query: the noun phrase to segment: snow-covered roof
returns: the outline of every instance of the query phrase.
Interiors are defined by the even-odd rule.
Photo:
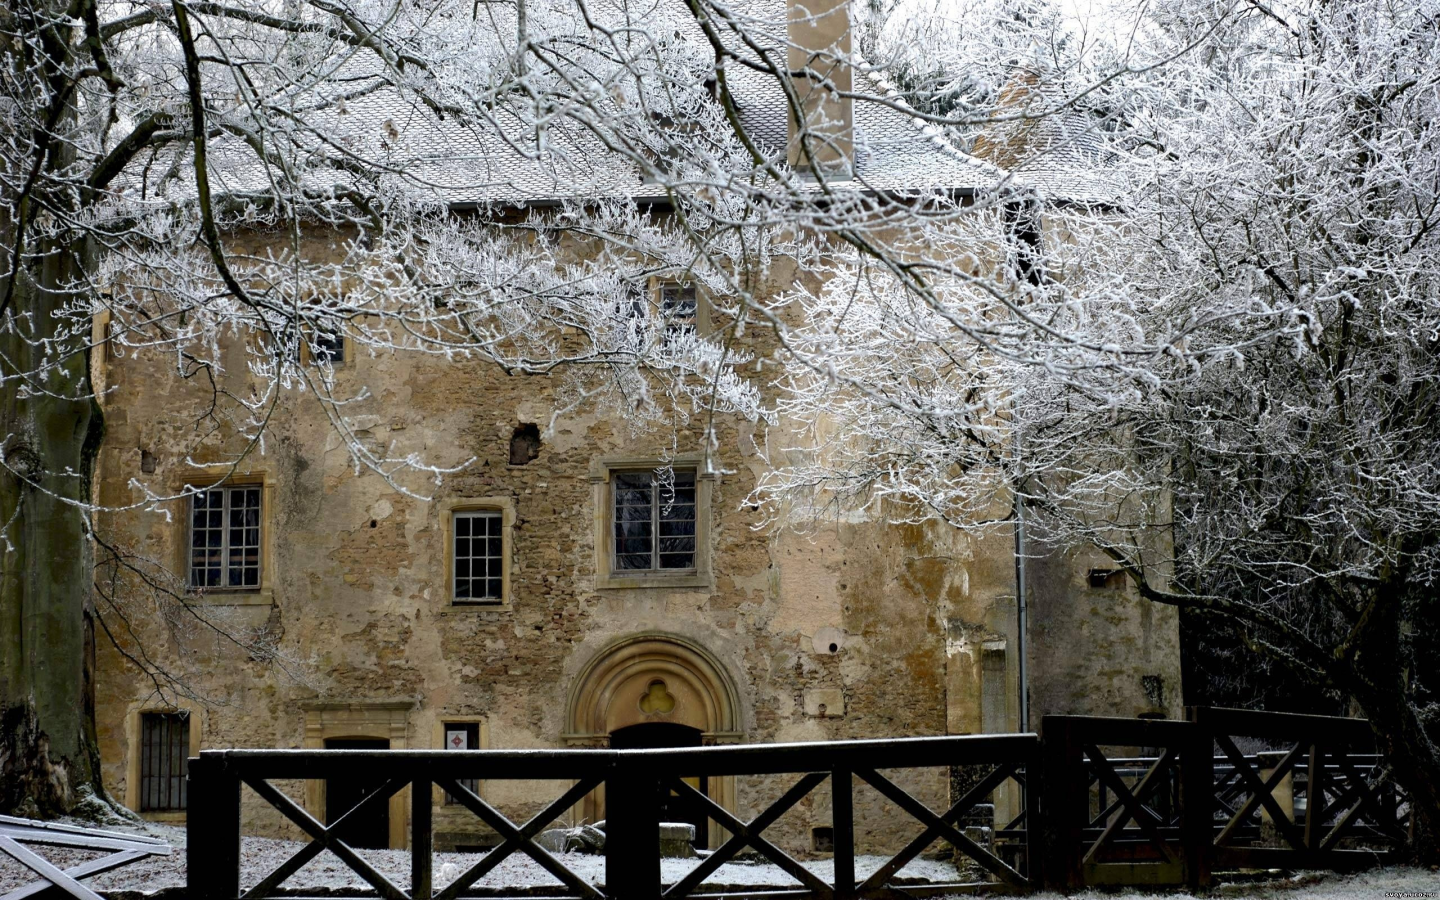
[[[335,116],[336,133],[351,135],[360,159],[392,158],[410,181],[427,185],[449,204],[528,204],[577,199],[640,197],[656,194],[657,186],[645,181],[638,163],[606,148],[595,134],[583,127],[554,127],[545,133],[545,152],[537,153],[536,126],[498,108],[482,128],[469,128],[454,117],[440,119],[418,102],[387,88],[346,102],[323,114]],[[1008,174],[1001,168],[963,152],[908,111],[896,90],[857,72],[857,93],[870,93],[889,102],[859,98],[853,102],[854,156],[849,179],[827,179],[830,188],[897,192],[938,190],[980,191],[1008,183]],[[783,161],[789,118],[782,88],[773,77],[742,65],[728,63],[725,72],[747,134],[763,149]],[[266,173],[248,152],[227,153],[217,145],[211,177],[219,190],[249,191],[263,188]],[[785,35],[787,0],[738,0],[729,9],[748,19],[762,45],[777,46]],[[646,21],[652,31],[695,29],[693,18],[677,0],[654,0],[653,11],[675,6],[662,26]],[[708,66],[697,66],[697,81],[708,72]]]

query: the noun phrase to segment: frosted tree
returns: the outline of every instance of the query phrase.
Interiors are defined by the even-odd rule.
[[[895,290],[818,290],[804,297],[813,327],[794,343],[835,360],[831,370],[793,378],[783,411],[810,431],[763,491],[778,516],[813,518],[850,505],[877,504],[895,518],[942,519],[962,528],[1004,528],[1022,510],[1034,537],[1057,544],[1085,543],[1107,552],[1145,598],[1195,612],[1319,690],[1346,697],[1371,721],[1391,777],[1407,790],[1421,826],[1415,850],[1433,855],[1440,811],[1434,677],[1416,651],[1435,619],[1440,483],[1437,344],[1440,288],[1436,173],[1440,164],[1440,45],[1435,4],[1273,2],[1159,4],[1129,51],[1141,70],[1146,59],[1170,61],[1104,92],[1106,171],[1119,179],[1112,200],[1082,209],[1054,204],[1012,207],[1008,227],[1013,303],[987,317],[994,331],[1013,331],[1015,352],[967,353],[974,287],[920,309]]]
[[[572,405],[601,404],[639,422],[766,416],[745,329],[807,372],[828,370],[828,348],[790,341],[794,296],[772,297],[756,288],[781,256],[826,273],[831,248],[845,248],[847,266],[965,329],[970,346],[1040,362],[1070,344],[1059,332],[1033,347],[986,318],[1016,308],[1016,295],[951,254],[955,234],[992,235],[1010,174],[949,154],[947,164],[983,187],[962,198],[943,179],[919,184],[868,182],[844,164],[855,136],[837,126],[836,109],[862,101],[916,123],[918,140],[965,132],[993,113],[979,101],[963,109],[914,110],[886,77],[886,65],[850,52],[848,40],[795,46],[783,3],[633,2],[475,3],[470,0],[278,0],[266,3],[134,0],[14,0],[0,9],[0,194],[0,647],[0,808],[60,812],[99,790],[88,698],[94,641],[112,638],[161,691],[184,691],[183,678],[127,639],[151,619],[188,640],[206,637],[277,665],[290,665],[268,634],[239,632],[193,602],[184,578],[96,529],[107,510],[91,484],[103,429],[104,384],[91,383],[97,353],[137,358],[154,374],[208,394],[178,455],[236,463],[265,450],[267,422],[284,403],[321,405],[358,468],[422,496],[449,472],[427,460],[365,438],[350,420],[359,393],[337,393],[326,348],[347,339],[359,352],[484,359],[513,371],[554,373]],[[684,276],[714,298],[715,332],[703,337],[684,327],[682,310],[655,308],[643,286],[656,276]],[[791,138],[756,133],[740,98],[765,93],[798,124]],[[185,497],[138,476],[125,503],[162,512]],[[529,195],[493,190],[498,175],[517,167],[529,174]],[[543,194],[562,203],[527,213],[524,198]],[[971,308],[955,309],[944,297],[955,290],[975,295]]]

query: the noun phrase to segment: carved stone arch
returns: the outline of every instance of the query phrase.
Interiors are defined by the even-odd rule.
[[[728,671],[708,650],[687,638],[660,632],[646,632],[616,640],[602,649],[581,669],[572,685],[567,706],[565,742],[571,746],[608,747],[610,734],[619,729],[649,722],[662,722],[700,730],[703,744],[737,743],[743,735],[740,696]],[[707,791],[713,801],[733,812],[736,806],[734,777],[718,777],[710,780]],[[603,789],[590,794],[575,811],[582,821],[594,822],[606,817]],[[709,831],[712,848],[724,839],[722,830],[712,825]]]

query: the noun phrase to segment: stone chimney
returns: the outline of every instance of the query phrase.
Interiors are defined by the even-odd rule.
[[[810,171],[817,167],[827,176],[848,177],[853,163],[853,100],[837,96],[836,91],[852,91],[850,0],[792,0],[788,12],[788,63],[808,130],[804,141],[792,110],[789,129],[788,161],[795,168]]]

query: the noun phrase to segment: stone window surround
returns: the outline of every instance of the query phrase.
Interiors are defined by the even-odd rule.
[[[185,491],[177,545],[178,566],[175,571],[184,573],[187,596],[209,605],[242,606],[270,606],[274,604],[275,563],[273,518],[275,509],[275,483],[268,472],[232,472],[230,465],[204,467],[213,473],[207,476],[203,471],[182,474],[175,486],[176,492]],[[189,586],[191,556],[192,500],[189,493],[196,489],[210,489],[221,486],[261,486],[260,546],[261,550],[260,583],[257,588],[208,588],[201,592]]]
[[[453,497],[438,502],[441,521],[441,543],[440,547],[444,608],[444,612],[487,611],[511,608],[513,599],[512,584],[513,559],[515,550],[513,534],[517,513],[514,498],[493,496],[473,498]],[[497,511],[501,513],[502,538],[502,590],[500,600],[464,600],[457,602],[454,596],[453,572],[454,562],[454,513],[471,511]]]
[[[478,747],[473,749],[491,749],[488,717],[484,716],[436,712],[432,732],[432,747],[445,750],[444,733],[446,724],[478,724]],[[464,818],[467,824],[474,824],[473,816],[466,807],[458,805],[445,806],[444,801],[444,792],[436,785],[433,789],[432,805],[436,808],[432,815],[437,817],[454,815],[458,818]],[[486,785],[484,779],[477,779],[476,793],[483,798],[486,792]]]
[[[339,335],[341,343],[343,357],[339,364],[331,363],[331,370],[337,373],[353,367],[355,362],[355,352],[354,343],[350,335],[342,330]],[[304,363],[309,364],[316,363],[313,352],[310,347],[309,335],[313,329],[305,331],[306,340],[301,343],[301,353]]]
[[[127,710],[124,720],[124,733],[127,752],[126,761],[126,777],[123,801],[125,806],[148,821],[175,823],[184,823],[187,814],[186,810],[141,811],[140,783],[141,779],[142,736],[141,715],[148,713],[189,713],[189,756],[197,756],[202,746],[202,710],[191,706],[161,705],[150,703],[135,703]]]
[[[684,453],[670,457],[627,455],[604,455],[591,458],[589,476],[592,486],[592,506],[594,515],[595,565],[595,589],[655,588],[713,588],[710,538],[712,486],[717,477],[703,453]],[[658,468],[667,466],[696,469],[695,570],[673,574],[654,572],[618,574],[613,568],[613,503],[610,473],[617,471]]]
[[[409,714],[417,706],[414,700],[358,701],[307,701],[300,703],[305,719],[303,746],[307,749],[324,749],[326,738],[374,738],[389,740],[389,749],[408,749]],[[393,794],[388,803],[389,849],[405,849],[409,844],[409,822],[408,818],[410,786]],[[325,822],[325,780],[308,778],[304,783],[304,807],[318,821]]]
[[[708,336],[712,330],[710,307],[706,293],[698,282],[691,281],[678,277],[668,277],[654,276],[649,279],[648,287],[649,299],[657,313],[663,311],[663,299],[662,288],[669,286],[689,286],[695,288],[696,304],[694,319],[695,333],[700,336]]]

